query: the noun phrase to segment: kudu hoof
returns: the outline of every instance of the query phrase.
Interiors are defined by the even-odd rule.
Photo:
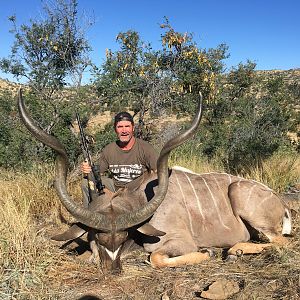
[[[198,250],[200,253],[208,253],[210,258],[216,258],[217,254],[218,253],[214,250],[216,249],[208,248],[202,248]]]
[[[238,256],[236,255],[228,255],[225,260],[225,262],[235,262],[237,260]]]

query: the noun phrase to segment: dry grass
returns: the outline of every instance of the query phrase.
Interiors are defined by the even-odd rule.
[[[300,299],[300,241],[299,214],[295,217],[293,235],[290,239],[290,245],[286,248],[274,248],[256,256],[245,256],[233,263],[223,262],[221,250],[217,250],[217,257],[213,260],[209,261],[197,266],[190,266],[160,270],[154,270],[145,262],[149,256],[138,249],[123,260],[123,272],[119,275],[105,275],[97,266],[87,263],[85,259],[87,253],[79,256],[67,250],[74,249],[78,244],[73,243],[63,250],[59,249],[61,243],[51,241],[49,237],[55,232],[62,230],[63,225],[58,217],[57,212],[61,210],[57,197],[52,186],[53,167],[45,168],[37,168],[32,172],[27,174],[9,173],[2,170],[0,180],[0,189],[1,193],[0,210],[0,299],[93,299],[86,296],[93,295],[95,299],[162,299],[162,295],[167,295],[172,299],[199,299],[201,291],[215,280],[223,278],[231,279],[239,283],[241,291],[230,299]],[[212,166],[205,162],[194,159],[183,161],[172,160],[172,164],[182,165],[197,172],[222,171],[218,166]],[[277,174],[273,171],[281,166],[278,161],[282,162],[282,173],[289,162],[278,158],[274,158],[275,167],[269,162],[270,176],[275,182]],[[287,174],[292,169],[299,174],[299,161],[294,161],[286,170]],[[76,196],[80,191],[78,185],[72,186],[72,190]],[[285,182],[292,179],[294,175],[286,174],[289,179],[281,178]],[[66,212],[62,211],[63,215],[67,218]]]
[[[209,162],[205,159],[198,159],[200,158],[194,156],[190,158],[189,157],[177,156],[171,155],[169,162],[170,166],[174,166],[176,165],[184,167],[191,170],[196,173],[220,172],[224,172],[224,168],[221,165],[221,164],[216,161],[212,162]]]
[[[49,173],[45,170],[36,169],[34,173],[26,174],[10,173],[1,170],[0,187],[1,194],[0,207],[0,217],[1,221],[0,226],[1,237],[0,244],[0,260],[1,272],[0,299],[37,299],[34,292],[38,285],[41,292],[45,292],[46,287],[43,282],[45,269],[50,265],[54,263],[53,254],[53,247],[48,241],[44,234],[45,228],[45,224],[51,220],[51,216],[49,213],[54,211],[53,208],[58,205],[54,191],[48,185]]]
[[[249,178],[251,178],[264,183],[279,193],[283,192],[289,187],[294,184],[300,184],[300,155],[296,154],[293,156],[284,156],[281,154],[276,154],[268,160],[264,162],[261,169],[256,168],[249,174]]]
[[[244,177],[251,179],[264,183],[278,193],[283,193],[288,188],[294,185],[300,185],[300,154],[288,155],[283,155],[282,153],[278,153],[262,163],[262,168],[253,168],[249,174]],[[209,162],[204,159],[200,159],[196,157],[189,158],[181,157],[171,156],[170,163],[171,166],[178,165],[185,167],[197,173],[216,172],[224,172],[222,165],[216,160],[213,162]]]
[[[94,266],[80,266],[76,263],[66,263],[49,276],[55,278],[56,288],[63,288],[67,290],[63,299],[79,299],[84,296],[92,295],[98,299],[125,299],[146,300],[161,299],[165,293],[172,299],[199,299],[201,291],[216,280],[224,278],[236,281],[242,290],[230,299],[278,299],[295,300],[300,298],[300,265],[299,240],[293,238],[290,247],[285,249],[277,248],[271,249],[257,256],[245,256],[240,258],[237,262],[231,263],[223,262],[220,251],[215,259],[196,266],[191,266],[154,270],[145,262],[147,255],[141,252],[137,251],[130,256],[123,260],[123,270],[121,275],[104,275]],[[299,235],[299,228],[294,232]]]

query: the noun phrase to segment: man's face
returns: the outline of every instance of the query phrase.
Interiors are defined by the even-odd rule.
[[[134,132],[134,127],[130,121],[123,120],[125,121],[120,121],[116,124],[115,131],[117,135],[119,140],[123,143],[127,143],[132,139]]]

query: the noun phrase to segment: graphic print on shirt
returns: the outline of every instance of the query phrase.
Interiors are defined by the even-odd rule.
[[[113,175],[114,179],[120,182],[126,183],[130,182],[135,179],[142,175],[143,171],[143,166],[140,164],[131,164],[127,165],[123,164],[121,165],[109,165],[109,168]]]

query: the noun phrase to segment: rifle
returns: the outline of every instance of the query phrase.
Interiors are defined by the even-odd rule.
[[[98,196],[99,195],[105,194],[103,190],[105,186],[102,183],[100,174],[98,166],[94,166],[92,159],[89,149],[88,144],[89,143],[84,132],[78,112],[75,109],[76,119],[79,127],[81,140],[81,146],[84,158],[89,164],[91,166],[93,178],[92,179],[89,173],[88,176],[88,182],[93,181],[95,184],[97,192]],[[95,190],[90,187],[90,184],[88,184],[89,194],[89,204],[92,200],[92,190]]]

